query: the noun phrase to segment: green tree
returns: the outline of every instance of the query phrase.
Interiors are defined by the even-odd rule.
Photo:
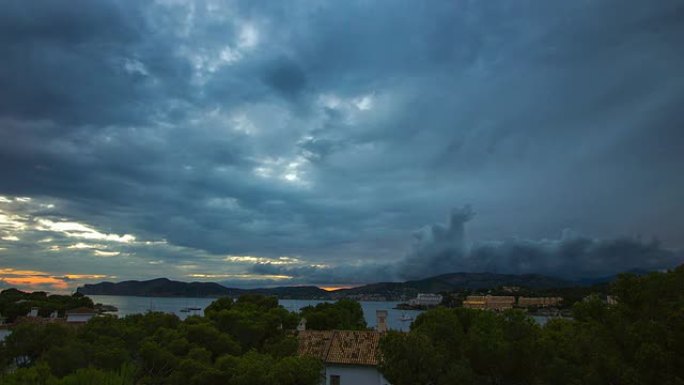
[[[389,331],[380,342],[381,355],[380,369],[384,376],[394,385],[422,385],[437,384],[438,373],[442,371],[440,358],[432,348],[432,342],[429,337],[420,333],[405,333]]]
[[[163,384],[163,379],[170,375],[177,366],[180,360],[170,352],[155,342],[148,340],[142,344],[140,348],[141,370],[145,379],[145,383],[152,384]]]
[[[307,320],[307,328],[314,330],[330,330],[334,329],[353,330],[363,330],[367,328],[361,305],[355,301],[346,299],[342,299],[334,303],[323,302],[314,306],[308,306],[301,309],[301,316]]]
[[[222,310],[230,310],[234,302],[231,297],[222,297],[212,302],[209,306],[207,306],[204,311],[204,314],[210,318],[217,313]]]
[[[89,345],[79,340],[74,339],[66,341],[63,345],[53,346],[44,353],[41,358],[48,363],[54,375],[58,377],[62,377],[74,372],[79,369],[87,367],[89,363],[89,354],[90,352]]]
[[[186,331],[188,340],[195,344],[205,347],[209,350],[214,358],[215,358],[225,354],[237,355],[240,353],[241,349],[240,345],[229,335],[221,332],[211,324],[207,323],[199,324],[187,326]]]
[[[0,373],[0,384],[5,385],[52,385],[47,383],[55,379],[50,372],[49,366],[43,362],[40,362],[29,368],[20,368],[10,373]]]
[[[20,366],[24,366],[36,361],[47,351],[54,347],[63,346],[74,338],[73,330],[64,325],[56,324],[38,324],[22,323],[15,327],[10,335],[6,337],[5,344],[7,356]]]
[[[322,364],[318,360],[307,357],[286,357],[278,361],[271,367],[270,372],[271,383],[282,385],[315,385],[319,384],[322,378]]]
[[[421,314],[413,324],[409,333],[390,332],[381,341],[381,370],[388,380],[399,385],[406,384],[448,384],[459,383],[532,384],[537,381],[538,375],[535,369],[539,366],[538,342],[540,329],[531,319],[521,312],[513,311],[500,314],[476,310],[437,308]]]
[[[131,366],[125,366],[120,370],[115,372],[113,371],[104,371],[94,368],[86,368],[80,369],[71,374],[66,376],[60,380],[52,379],[46,385],[135,385],[134,377],[135,369]]]

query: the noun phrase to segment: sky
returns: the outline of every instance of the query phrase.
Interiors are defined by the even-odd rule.
[[[570,279],[603,276],[631,269],[664,269],[684,262],[684,2],[680,0],[582,0],[286,1],[216,1],[6,0],[0,10],[0,286],[67,293],[83,283],[164,277],[186,281],[212,281],[238,287],[295,285],[348,286],[378,281],[416,279],[449,272],[541,273]]]

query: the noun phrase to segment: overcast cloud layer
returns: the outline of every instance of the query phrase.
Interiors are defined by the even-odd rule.
[[[83,282],[168,277],[185,280],[209,280],[244,286],[295,284],[344,285],[390,279],[417,278],[450,271],[538,272],[568,277],[598,276],[633,268],[662,268],[683,262],[684,235],[684,4],[681,0],[513,1],[331,1],[327,2],[7,0],[0,9],[0,285],[67,290]]]

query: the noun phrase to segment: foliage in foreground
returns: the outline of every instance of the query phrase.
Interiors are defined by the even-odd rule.
[[[330,330],[334,329],[347,330],[364,330],[368,327],[365,321],[362,307],[358,302],[347,299],[342,299],[334,303],[325,302],[312,306],[308,306],[301,309],[301,314],[307,321],[306,328],[313,330]]]
[[[412,325],[410,333],[391,332],[381,340],[382,361],[381,369],[387,379],[394,385],[503,384],[520,384],[597,385],[614,384],[635,385],[639,384],[684,385],[684,265],[668,273],[655,273],[645,276],[624,275],[611,285],[612,294],[617,295],[618,305],[608,306],[596,297],[577,303],[573,308],[574,320],[556,319],[541,327],[519,310],[499,313],[466,309],[437,309],[421,314]]]
[[[23,324],[15,328],[0,351],[4,375],[0,375],[0,383],[28,385],[156,385],[194,385],[230,384],[243,385],[296,385],[319,384],[321,365],[316,359],[296,357],[297,340],[283,330],[295,328],[298,316],[278,305],[276,298],[250,295],[242,297],[235,302],[229,298],[218,299],[207,308],[204,317],[193,316],[181,322],[175,315],[156,313],[129,316],[122,319],[111,317],[98,317],[79,328],[58,324]]]

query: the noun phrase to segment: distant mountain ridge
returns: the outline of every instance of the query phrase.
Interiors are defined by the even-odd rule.
[[[216,283],[206,282],[188,282],[173,281],[167,278],[159,278],[151,280],[141,281],[132,280],[115,283],[111,282],[103,282],[95,284],[87,284],[77,288],[77,292],[88,295],[108,295],[131,296],[181,297],[217,297],[231,295],[240,295],[240,289],[231,289]]]
[[[392,298],[414,295],[418,293],[427,293],[448,292],[467,289],[475,290],[482,289],[490,289],[502,286],[517,286],[538,289],[571,287],[578,284],[569,281],[537,274],[527,274],[521,275],[489,273],[470,273],[460,272],[440,275],[423,279],[403,282],[384,282],[371,284],[348,289],[342,289],[332,292],[332,296],[369,295],[381,295]]]
[[[115,283],[111,282],[103,282],[95,284],[88,284],[77,288],[77,292],[86,295],[146,296],[153,297],[208,297],[212,298],[226,296],[237,296],[250,293],[278,296],[280,298],[298,298],[327,297],[328,292],[315,286],[302,286],[248,289],[230,288],[211,282],[189,282],[174,281],[167,278],[158,278],[146,281],[140,281],[132,280]]]
[[[347,289],[340,289],[333,291],[326,291],[314,286],[300,286],[248,289],[229,288],[218,283],[204,282],[182,282],[161,278],[145,281],[104,282],[95,284],[88,284],[77,288],[77,292],[87,295],[150,296],[159,297],[207,297],[238,296],[242,294],[253,293],[276,296],[283,299],[333,299],[347,297],[383,297],[390,300],[422,293],[447,292],[466,289],[488,289],[504,286],[517,286],[540,289],[569,287],[577,285],[577,283],[537,274],[528,274],[522,275],[487,273],[450,273],[418,280],[402,282],[380,282]]]

